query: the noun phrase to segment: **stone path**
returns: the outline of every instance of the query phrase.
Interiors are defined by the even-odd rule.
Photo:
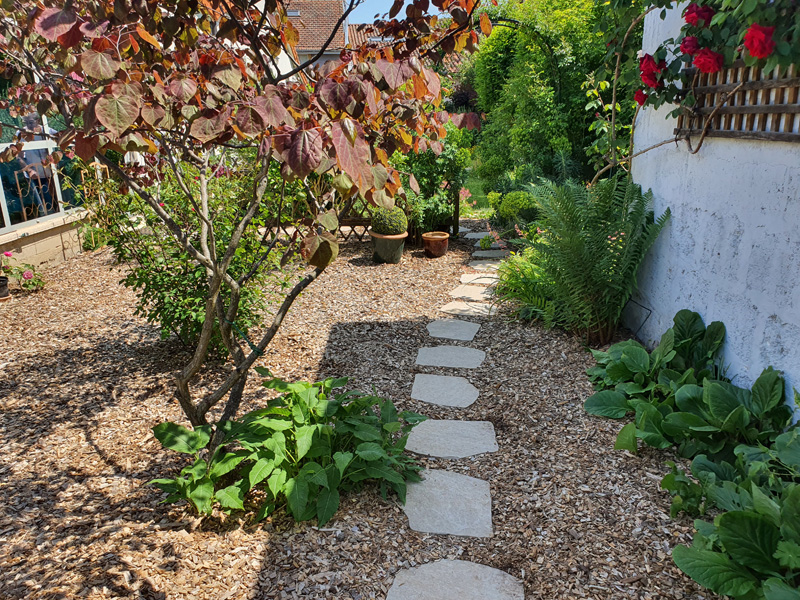
[[[421,473],[422,481],[409,484],[404,510],[412,530],[433,534],[489,538],[493,536],[491,491],[489,482],[449,470],[429,469]],[[487,566],[459,560],[443,560],[398,572],[385,600],[524,600],[524,589],[521,581],[504,572]],[[409,451],[441,459],[457,460],[499,450],[492,422],[455,420],[425,420],[412,430],[406,447]],[[440,308],[443,312],[460,316],[485,317],[493,315],[494,307],[480,300],[491,300],[491,286],[497,282],[497,260],[507,255],[504,250],[475,251],[472,258],[480,258],[469,265],[482,273],[462,275],[461,284],[449,294],[454,297],[475,302],[453,301]],[[466,378],[418,373],[414,377],[411,398],[441,406],[467,408],[479,398],[479,391]],[[478,368],[487,356],[482,350],[463,346],[441,345],[419,348],[416,365],[452,368]],[[480,324],[457,319],[444,319],[431,322],[427,327],[432,338],[472,342],[480,328]],[[468,233],[466,238],[481,239],[490,233]]]
[[[466,378],[460,377],[423,374],[416,374],[414,380],[411,395],[413,399],[440,406],[464,408],[468,407],[476,401],[479,396],[479,391]]]
[[[515,578],[497,569],[460,560],[441,560],[399,572],[395,579],[394,583],[385,600],[524,600],[523,584]]]
[[[494,285],[500,279],[496,273],[488,272],[483,273],[465,274],[460,277],[460,282],[463,284],[490,285]]]
[[[492,296],[492,291],[483,286],[477,285],[467,285],[463,284],[448,293],[454,297],[478,301],[483,300],[490,300]]]
[[[454,319],[445,319],[431,322],[427,327],[428,332],[432,337],[449,339],[463,341],[472,341],[480,328],[480,324]]]
[[[485,358],[485,352],[481,350],[459,346],[445,345],[432,347],[424,347],[419,349],[415,365],[426,366],[473,369],[479,367]]]
[[[440,310],[445,313],[460,316],[468,316],[483,317],[492,316],[496,311],[495,307],[484,303],[472,303],[461,301],[454,301],[443,306]]]
[[[481,232],[475,232],[467,233],[465,237],[467,238],[465,239],[472,239],[479,240],[492,234],[488,231],[483,231]]]
[[[429,420],[421,423],[414,428],[408,439],[406,449],[412,452],[440,458],[453,459],[458,459],[498,450],[493,423],[486,421],[434,420]]]

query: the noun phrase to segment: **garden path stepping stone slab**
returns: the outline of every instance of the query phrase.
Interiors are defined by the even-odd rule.
[[[463,284],[486,285],[492,285],[498,282],[499,278],[495,273],[486,273],[462,274],[459,281]]]
[[[480,324],[470,322],[456,319],[444,319],[431,322],[427,326],[428,333],[433,337],[464,341],[471,341],[474,337],[480,328]]]
[[[425,366],[458,368],[478,368],[485,359],[485,352],[477,349],[459,346],[447,345],[432,347],[424,347],[419,349],[415,365]]]
[[[505,258],[509,254],[507,250],[480,250],[473,252],[472,257],[479,259],[500,259]]]
[[[406,449],[412,452],[429,456],[448,459],[458,459],[489,452],[496,452],[498,448],[493,423],[486,421],[441,420],[427,420],[416,425],[408,437]]]
[[[473,404],[479,396],[479,390],[463,377],[446,376],[423,374],[415,374],[411,395],[412,399],[423,401],[435,405],[452,407],[465,408]]]
[[[474,285],[461,285],[448,293],[455,298],[460,298],[479,301],[491,300],[492,294],[486,287]]]
[[[468,266],[476,270],[481,271],[497,271],[499,267],[500,263],[494,260],[476,260],[468,263]]]
[[[487,231],[484,231],[480,232],[468,233],[465,237],[468,239],[472,239],[479,240],[485,237],[492,235],[491,232]]]
[[[422,481],[408,484],[406,503],[403,508],[409,520],[409,527],[416,531],[438,534],[458,535],[473,537],[492,537],[492,522],[490,486],[488,482],[461,474],[442,470],[427,470],[421,473]]]
[[[386,600],[524,600],[524,588],[521,581],[504,572],[485,565],[458,560],[442,560],[412,568],[397,572],[393,583],[386,596]]]
[[[491,243],[491,249],[500,249],[500,245],[496,242]],[[481,248],[481,243],[479,239],[474,245],[475,248]]]
[[[496,307],[483,303],[479,303],[459,301],[453,301],[440,308],[441,311],[450,314],[460,316],[489,317],[493,315],[496,311]]]

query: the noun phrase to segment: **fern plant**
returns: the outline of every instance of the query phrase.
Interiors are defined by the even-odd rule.
[[[587,188],[572,181],[559,186],[551,182],[529,187],[540,209],[539,233],[522,253],[503,263],[499,271],[500,281],[496,292],[500,300],[517,304],[521,318],[542,320],[547,326],[559,326],[581,335],[591,344],[607,344],[616,332],[623,308],[635,290],[637,272],[646,253],[654,242],[670,215],[669,208],[655,220],[652,208],[652,192],[642,193],[641,188],[628,178],[614,177]]]

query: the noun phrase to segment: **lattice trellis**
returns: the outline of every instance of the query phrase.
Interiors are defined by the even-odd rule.
[[[766,72],[757,67],[749,67],[740,62],[728,69],[712,74],[704,74],[691,69],[686,73],[692,78],[696,104],[692,111],[679,117],[675,134],[680,137],[702,135],[707,122],[711,118],[705,133],[707,137],[731,138],[800,143],[800,78],[797,65],[792,66],[782,74],[777,70]]]

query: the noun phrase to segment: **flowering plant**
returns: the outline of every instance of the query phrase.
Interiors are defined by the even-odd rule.
[[[636,92],[635,99],[640,106],[646,105],[659,106],[665,103],[676,103],[680,105],[672,115],[680,114],[682,107],[690,108],[696,103],[691,90],[693,70],[707,74],[716,73],[740,60],[747,66],[758,66],[768,73],[779,67],[784,71],[792,64],[800,64],[800,6],[795,0],[775,0],[771,2],[733,2],[729,0],[700,0],[687,5],[683,12],[684,25],[676,38],[666,40],[651,54],[647,53],[639,57],[639,73],[642,85]],[[650,9],[675,7],[678,3],[662,0],[651,4]]]
[[[3,258],[13,258],[13,253],[9,251],[5,251],[0,258],[0,273],[1,273],[16,280],[18,285],[23,289],[29,291],[36,291],[44,287],[44,281],[39,272],[31,264],[20,264],[12,265],[7,262],[3,265]]]

